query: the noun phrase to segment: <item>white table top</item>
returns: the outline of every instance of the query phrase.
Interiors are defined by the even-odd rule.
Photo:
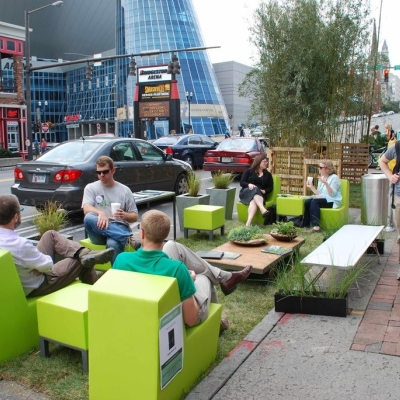
[[[359,260],[367,250],[367,249],[382,231],[385,226],[353,225],[345,225],[336,232],[301,261],[302,264],[325,267],[350,268],[356,265]]]

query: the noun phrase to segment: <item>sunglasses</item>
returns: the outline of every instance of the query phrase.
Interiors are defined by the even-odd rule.
[[[19,213],[22,213],[20,212],[24,211],[24,207],[20,207]]]
[[[96,169],[96,174],[99,175],[107,175],[110,171],[110,169],[106,169],[106,170],[97,171]]]
[[[325,166],[319,166],[319,169],[327,168]]]

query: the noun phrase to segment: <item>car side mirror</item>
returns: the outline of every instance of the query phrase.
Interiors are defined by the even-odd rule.
[[[214,148],[218,147],[219,143],[217,142],[215,142],[213,146],[213,148]]]
[[[167,161],[171,161],[173,157],[172,158],[172,154],[166,154],[165,157],[166,162]]]

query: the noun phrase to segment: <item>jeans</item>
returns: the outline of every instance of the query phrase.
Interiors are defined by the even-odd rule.
[[[112,262],[113,263],[115,259],[120,253],[124,251],[126,244],[127,239],[131,234],[131,230],[127,225],[118,222],[110,221],[107,229],[99,229],[97,225],[98,215],[94,213],[87,213],[84,218],[84,225],[89,238],[93,244],[103,245],[105,244],[107,248],[114,248],[114,256]]]
[[[305,206],[303,224],[304,227],[310,227],[310,223],[312,227],[319,226],[320,222],[320,208],[332,208],[334,203],[328,203],[325,198],[313,198],[305,200]]]

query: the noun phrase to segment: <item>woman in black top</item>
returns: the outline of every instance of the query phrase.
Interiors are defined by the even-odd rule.
[[[254,160],[251,168],[247,169],[242,175],[240,183],[241,187],[239,194],[240,201],[244,204],[249,205],[248,212],[248,218],[245,226],[250,226],[258,208],[265,219],[268,215],[268,211],[265,207],[265,199],[268,193],[272,192],[273,188],[273,181],[271,173],[267,170],[268,166],[268,160],[266,155],[259,155]]]

